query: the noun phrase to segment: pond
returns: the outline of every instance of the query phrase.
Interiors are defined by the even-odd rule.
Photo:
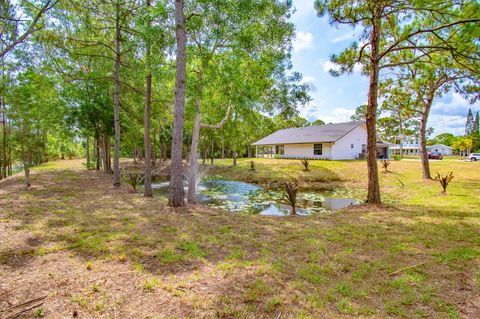
[[[265,215],[283,216],[291,214],[291,209],[289,205],[283,204],[283,193],[279,190],[274,190],[266,189],[260,186],[239,181],[220,179],[207,179],[200,182],[198,188],[197,201],[202,204],[236,213],[245,213]],[[347,198],[329,197],[329,193],[315,193],[299,192],[297,196],[297,215],[309,215],[313,213],[322,212],[336,211],[350,206],[360,204],[359,200],[352,198]],[[162,182],[154,182],[152,186],[154,193],[161,196],[167,197],[169,192],[169,181]]]

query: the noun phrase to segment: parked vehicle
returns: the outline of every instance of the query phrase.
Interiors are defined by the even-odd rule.
[[[469,157],[470,161],[475,161],[480,160],[480,153],[471,153]]]
[[[430,159],[434,159],[441,160],[443,159],[443,155],[441,153],[435,152],[429,152],[428,154],[428,158]]]

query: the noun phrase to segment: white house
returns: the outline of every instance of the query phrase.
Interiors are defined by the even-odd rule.
[[[411,137],[403,141],[401,147],[399,144],[393,145],[390,148],[390,152],[392,156],[396,155],[400,155],[400,150],[402,150],[403,155],[409,156],[413,156],[420,155],[420,149],[419,138],[417,137]]]
[[[427,146],[427,150],[431,152],[436,152],[441,154],[445,156],[449,156],[453,155],[453,148],[443,144],[433,144],[435,145]]]
[[[403,155],[410,156],[420,156],[420,146],[418,138],[412,138],[404,141],[401,148],[400,145],[392,145],[390,148],[390,152],[392,156],[396,155],[400,155],[400,149],[402,149]],[[441,154],[445,156],[449,156],[453,155],[453,148],[442,144],[434,144],[436,145],[426,146],[428,152],[436,152]]]
[[[252,144],[256,147],[256,157],[285,158],[299,158],[341,160],[357,159],[366,157],[367,133],[365,122],[356,121],[343,123],[330,124],[315,126],[310,126],[299,128],[292,128],[280,130]],[[388,158],[389,152],[389,144],[377,139],[377,158]]]

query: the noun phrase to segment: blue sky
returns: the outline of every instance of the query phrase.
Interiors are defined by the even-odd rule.
[[[317,17],[313,5],[313,0],[293,0],[296,11],[292,18],[296,26],[297,37],[294,43],[293,58],[293,69],[303,74],[305,83],[310,84],[313,101],[301,109],[301,115],[312,121],[320,118],[326,122],[335,122],[348,121],[356,107],[367,102],[368,84],[368,77],[363,76],[356,72],[351,75],[343,75],[339,77],[333,77],[327,72],[331,67],[330,56],[335,53],[339,53],[359,37],[359,31],[347,26],[338,27],[330,26],[326,17],[321,18]],[[434,135],[447,132],[457,135],[464,134],[466,118],[469,107],[475,112],[480,110],[480,102],[471,105],[459,95],[455,93],[450,93],[441,98],[436,98],[430,114],[429,125],[435,128]]]

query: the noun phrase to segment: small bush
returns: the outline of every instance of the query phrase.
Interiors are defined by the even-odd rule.
[[[44,317],[45,313],[42,307],[38,308],[34,311],[34,317],[36,318],[40,318]]]
[[[96,160],[95,158],[91,158],[88,162],[84,163],[85,167],[89,170],[93,170],[96,169]]]
[[[250,171],[252,172],[256,171],[255,164],[256,163],[252,160],[251,162],[250,160]]]
[[[393,157],[394,161],[400,161],[401,160],[401,156],[399,155],[394,155]]]
[[[441,184],[442,188],[442,194],[446,194],[446,191],[449,184],[453,178],[453,171],[451,171],[451,172],[444,176],[441,176],[437,171],[437,176],[434,178]]]
[[[309,166],[309,161],[306,159],[301,159],[301,162],[304,168],[303,171],[308,172],[306,171],[310,171]]]

